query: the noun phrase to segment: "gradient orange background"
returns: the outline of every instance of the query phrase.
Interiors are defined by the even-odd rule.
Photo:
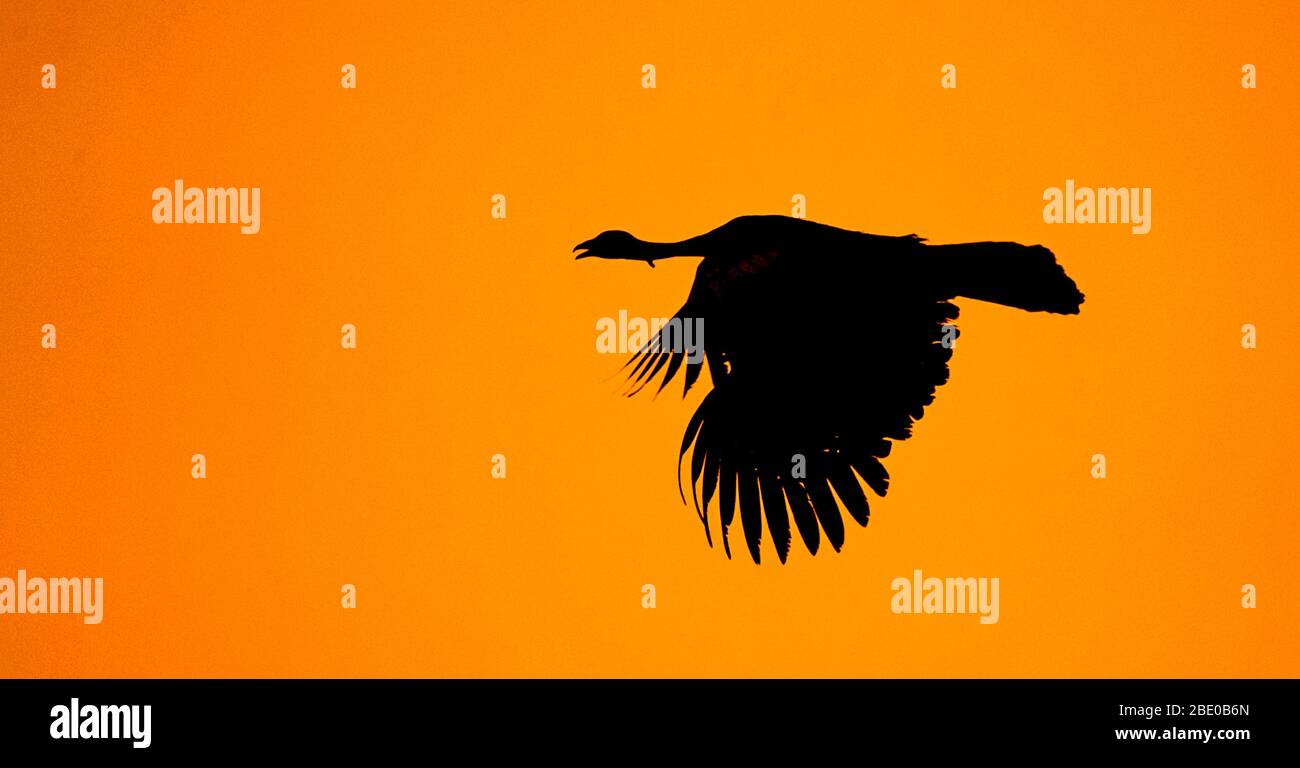
[[[92,627],[71,616],[0,616],[0,674],[11,676],[1293,676],[1300,673],[1297,520],[1296,195],[1300,5],[1289,3],[1019,5],[805,3],[211,3],[6,3],[0,10],[0,394],[0,575],[105,577],[105,621]],[[702,394],[627,400],[616,395],[623,358],[595,353],[596,319],[618,314],[669,316],[685,297],[696,263],[573,262],[571,246],[607,228],[626,228],[647,239],[683,239],[744,213],[789,213],[792,194],[807,195],[809,219],[882,234],[920,233],[936,243],[1002,238],[1049,245],[1089,297],[1079,318],[1032,314],[964,301],[952,380],[887,464],[894,480],[866,530],[850,526],[844,553],[809,557],[796,540],[790,564],[754,566],[710,548],[672,479],[680,433]],[[153,225],[151,190],[179,178],[198,186],[261,186],[262,233],[243,237],[235,226]],[[1125,226],[1044,225],[1041,193],[1070,177],[1082,185],[1153,187],[1152,233],[1134,237]],[[933,576],[999,576],[1001,623],[982,627],[974,616],[893,616],[889,582],[918,568]],[[208,480],[190,479],[190,454],[207,454]],[[357,324],[359,349],[341,350],[339,326]],[[58,90],[39,88],[41,64],[57,64]],[[58,350],[40,348],[40,326],[58,325]],[[342,64],[358,66],[358,90],[340,89]],[[1260,348],[1242,350],[1240,327],[1256,323]],[[1241,584],[1259,587],[1259,608],[1240,608]],[[1090,478],[1092,454],[1107,454],[1109,479]],[[357,584],[358,608],[340,608],[341,584]],[[1258,90],[1240,87],[1242,64],[1258,66]],[[508,456],[508,479],[489,477],[495,452]],[[642,64],[658,67],[658,89],[641,89]],[[957,66],[958,89],[939,88],[944,63]],[[509,198],[504,222],[489,217],[494,193]],[[658,608],[641,608],[642,584],[657,585]]]

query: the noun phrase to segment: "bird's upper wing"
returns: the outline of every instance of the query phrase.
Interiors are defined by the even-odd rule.
[[[662,373],[662,380],[655,392],[661,392],[685,364],[685,378],[683,397],[690,390],[700,375],[703,364],[702,349],[693,349],[703,341],[697,337],[697,329],[703,326],[703,313],[696,313],[697,306],[689,298],[687,303],[680,309],[639,348],[623,367],[631,367],[627,380],[629,385],[626,393],[629,397],[638,393]]]
[[[856,247],[851,240],[809,245],[781,243],[708,258],[700,265],[691,294],[677,318],[704,318],[704,346],[714,384],[689,423],[680,448],[682,461],[689,450],[692,495],[711,543],[709,504],[717,497],[724,548],[730,557],[728,533],[738,507],[750,555],[758,562],[764,518],[778,557],[785,562],[792,537],[790,517],[809,551],[816,554],[822,533],[837,552],[845,540],[841,506],[862,526],[868,523],[869,505],[861,484],[884,496],[889,476],[880,461],[889,454],[891,440],[905,439],[947,376],[957,308],[933,287],[921,244],[914,238],[874,238]],[[673,351],[670,338],[662,332],[634,357],[633,383],[639,390],[662,372],[661,390],[681,367],[686,356]],[[698,378],[699,365],[687,366],[686,389]]]

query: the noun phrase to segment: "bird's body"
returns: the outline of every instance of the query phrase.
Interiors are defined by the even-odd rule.
[[[784,562],[793,536],[789,519],[811,553],[817,553],[823,534],[837,552],[845,541],[840,505],[862,526],[870,512],[861,482],[883,497],[889,478],[880,460],[889,454],[890,441],[906,439],[939,385],[946,383],[958,309],[950,300],[960,297],[988,300],[1028,310],[1076,314],[1083,297],[1046,248],[1005,243],[929,246],[916,236],[890,237],[861,233],[783,216],[747,216],[680,243],[644,243],[624,233],[607,233],[580,246],[589,249],[583,256],[653,261],[676,256],[702,256],[690,293],[675,317],[704,320],[704,350],[713,386],[688,424],[680,456],[691,450],[691,492],[711,543],[709,504],[717,497],[724,547],[730,556],[729,531],[738,510],[751,557],[758,563],[764,518],[779,558]],[[634,393],[658,378],[660,390],[684,367],[685,390],[698,379],[701,363],[691,363],[669,325],[630,360]]]

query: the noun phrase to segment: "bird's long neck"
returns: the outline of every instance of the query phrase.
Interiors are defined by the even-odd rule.
[[[674,242],[658,242],[638,241],[637,252],[637,258],[647,260],[652,266],[654,261],[668,258],[692,256],[699,257],[707,255],[706,244],[702,235],[685,240]]]

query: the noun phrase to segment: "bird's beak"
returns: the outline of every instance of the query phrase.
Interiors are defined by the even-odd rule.
[[[595,255],[588,252],[594,240],[588,240],[574,247],[573,252],[584,251],[576,256],[574,260],[590,257]]]

